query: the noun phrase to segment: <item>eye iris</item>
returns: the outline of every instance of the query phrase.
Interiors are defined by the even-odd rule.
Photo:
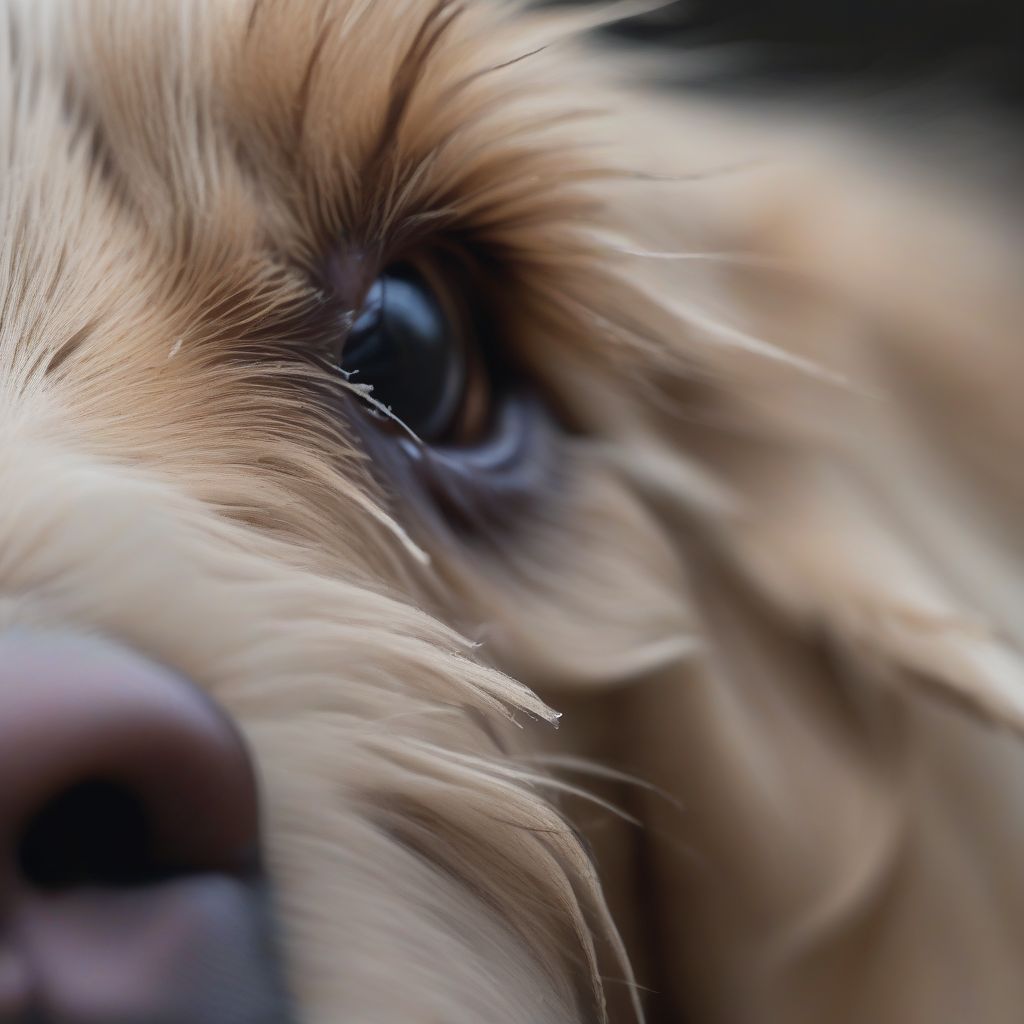
[[[458,332],[432,288],[413,266],[394,266],[375,280],[368,293],[361,311],[345,343],[340,365],[355,383],[372,385],[372,397],[386,406],[423,440],[440,440],[450,430],[458,414],[466,385],[466,354]]]

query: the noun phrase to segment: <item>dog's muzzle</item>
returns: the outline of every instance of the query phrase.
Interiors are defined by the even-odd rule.
[[[0,636],[0,1024],[279,1024],[288,1019],[276,964],[258,857],[259,825],[256,779],[245,745],[229,719],[192,685],[130,651],[93,639],[51,634]]]

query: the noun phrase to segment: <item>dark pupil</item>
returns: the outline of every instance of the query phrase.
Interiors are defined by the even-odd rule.
[[[373,283],[345,344],[340,364],[355,383],[373,385],[372,398],[386,406],[423,440],[440,440],[452,426],[463,397],[466,369],[459,337],[433,290],[414,268],[402,265],[390,268]]]

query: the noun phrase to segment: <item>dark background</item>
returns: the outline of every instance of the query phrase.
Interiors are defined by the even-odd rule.
[[[679,75],[707,87],[725,88],[759,86],[783,93],[814,89],[846,91],[896,84],[936,85],[1018,114],[1024,113],[1024,0],[742,0],[686,0],[622,23],[611,30],[619,36],[649,43],[669,43],[682,48],[691,59]]]

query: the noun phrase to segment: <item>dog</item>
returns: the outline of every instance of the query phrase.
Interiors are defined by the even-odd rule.
[[[1024,724],[1019,599],[1021,253],[1012,193],[944,150],[909,153],[841,125],[638,84],[650,68],[589,32],[634,8],[530,10],[477,0],[186,0],[143,4],[8,0],[1,23],[0,350],[0,1020],[132,1024],[736,1022],[1018,1022],[1024,1009],[1020,728]]]

